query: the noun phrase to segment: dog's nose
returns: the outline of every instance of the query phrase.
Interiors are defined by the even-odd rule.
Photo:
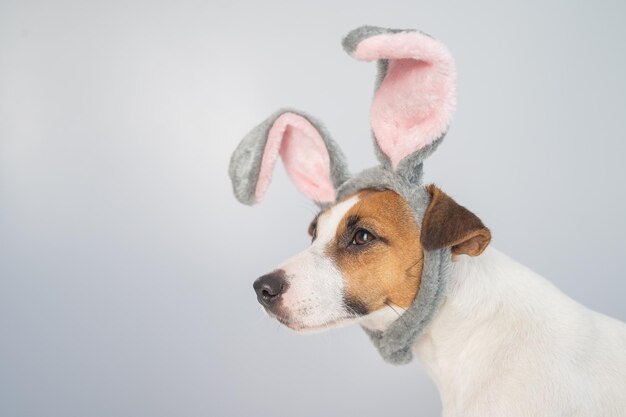
[[[286,286],[285,274],[283,270],[278,270],[260,277],[254,282],[253,287],[257,294],[258,301],[265,307],[270,307],[275,303]]]

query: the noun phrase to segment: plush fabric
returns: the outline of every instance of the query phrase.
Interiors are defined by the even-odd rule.
[[[276,159],[280,155],[290,176],[298,188],[322,207],[331,205],[360,190],[368,188],[393,190],[403,197],[412,208],[417,222],[421,225],[432,196],[422,184],[423,161],[437,148],[443,139],[454,107],[455,76],[454,63],[445,46],[426,35],[413,30],[396,30],[365,26],[349,33],[343,40],[344,49],[354,57],[361,60],[378,60],[378,75],[371,113],[376,152],[381,163],[350,178],[341,152],[322,126],[308,115],[292,110],[282,110],[275,113],[250,132],[237,147],[231,159],[230,174],[235,194],[242,203],[251,204],[259,201],[267,188]],[[366,331],[383,358],[390,363],[399,364],[410,362],[412,358],[411,348],[435,315],[444,300],[451,257],[451,247],[424,250],[424,267],[418,295],[412,305],[384,332]]]
[[[372,129],[379,151],[383,156],[383,163],[387,163],[395,170],[409,154],[414,160],[408,163],[410,169],[415,169],[427,155],[415,154],[417,150],[422,149],[441,138],[447,129],[456,103],[455,87],[456,71],[453,59],[445,46],[427,35],[417,31],[403,30],[392,30],[364,26],[349,33],[343,40],[344,49],[356,59],[367,61],[378,60],[378,72],[377,87],[371,110]]]
[[[424,251],[424,265],[420,287],[417,297],[411,306],[383,332],[379,331],[373,331],[363,328],[386,362],[397,365],[410,363],[413,358],[412,348],[427,326],[435,316],[444,300],[451,266],[450,248],[433,251]]]
[[[246,135],[232,155],[229,170],[234,192],[240,202],[251,205],[261,201],[269,185],[277,157],[281,156],[288,174],[300,191],[319,204],[329,203],[335,201],[335,190],[349,176],[343,154],[321,123],[303,112],[291,109],[281,109],[262,122]]]
[[[295,184],[304,194],[315,201],[328,202],[335,200],[335,189],[331,179],[330,158],[323,139],[318,131],[306,118],[291,112],[286,112],[277,117],[268,133],[255,193],[256,200],[260,201],[264,195],[270,182],[274,166],[279,152],[288,173]]]

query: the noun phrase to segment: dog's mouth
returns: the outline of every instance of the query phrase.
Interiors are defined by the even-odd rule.
[[[353,323],[357,321],[358,317],[344,317],[332,320],[330,320],[320,324],[306,324],[272,312],[268,312],[269,315],[274,318],[282,324],[292,330],[299,333],[315,333],[324,331],[331,328],[342,327]]]

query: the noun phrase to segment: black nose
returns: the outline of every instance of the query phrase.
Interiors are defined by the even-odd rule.
[[[278,270],[265,275],[259,278],[254,282],[253,287],[257,294],[258,301],[265,307],[271,307],[276,302],[280,295],[284,290],[286,286],[285,274],[283,270]]]

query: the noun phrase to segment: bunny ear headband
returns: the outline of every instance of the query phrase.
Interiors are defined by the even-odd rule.
[[[380,165],[352,176],[348,172],[343,154],[322,125],[314,118],[302,112],[289,109],[279,110],[251,131],[240,143],[232,156],[229,171],[235,195],[242,203],[251,205],[261,201],[269,185],[276,160],[280,156],[288,174],[299,190],[322,207],[330,205],[353,193],[365,188],[390,189],[401,195],[412,207],[418,224],[422,224],[424,214],[431,200],[431,194],[421,184],[423,162],[437,147],[446,133],[455,105],[455,64],[447,48],[441,43],[427,35],[413,30],[396,30],[364,26],[351,31],[343,40],[343,47],[353,58],[363,61],[377,61],[378,69],[376,88],[370,112],[375,148]],[[418,295],[412,305],[385,332],[365,330],[385,360],[396,364],[409,362],[412,358],[411,348],[440,306],[446,286],[451,256],[450,247],[425,247],[423,273]]]

